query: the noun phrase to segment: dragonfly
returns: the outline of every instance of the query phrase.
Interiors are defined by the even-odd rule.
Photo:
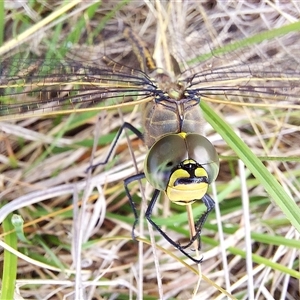
[[[107,163],[123,130],[128,129],[144,142],[149,150],[145,160],[143,172],[134,175],[124,180],[125,190],[135,218],[132,233],[134,239],[134,230],[138,220],[138,214],[128,185],[144,178],[153,186],[154,191],[144,216],[160,234],[173,246],[196,263],[200,263],[203,259],[196,259],[189,254],[186,249],[192,246],[196,240],[199,250],[201,232],[209,214],[214,208],[214,201],[208,194],[209,185],[216,180],[219,169],[219,159],[213,144],[204,136],[203,121],[200,105],[201,99],[213,98],[234,101],[239,97],[243,98],[242,106],[265,100],[276,104],[287,101],[291,104],[296,103],[297,98],[289,92],[298,85],[299,79],[293,71],[283,73],[275,68],[266,69],[262,66],[252,66],[239,62],[224,67],[210,66],[197,73],[184,72],[177,78],[173,78],[165,71],[157,67],[145,43],[127,25],[124,30],[124,35],[131,44],[140,65],[140,69],[134,69],[117,63],[102,57],[106,64],[100,67],[96,61],[76,61],[72,60],[58,61],[35,59],[4,60],[1,65],[0,76],[0,119],[3,120],[72,113],[77,111],[98,110],[142,104],[143,133],[129,123],[124,123],[118,132],[107,157],[103,164]],[[202,201],[207,209],[195,222],[195,227],[188,243],[183,246],[171,238],[152,218],[152,213],[160,194],[165,194],[170,201],[178,205],[189,206]]]

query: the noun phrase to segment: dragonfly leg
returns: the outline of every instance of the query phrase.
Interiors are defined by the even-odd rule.
[[[115,148],[122,133],[125,129],[127,129],[133,132],[139,139],[143,140],[143,134],[135,127],[129,123],[125,122],[124,122],[122,126],[119,129],[110,148],[107,156],[103,162],[98,163],[94,165],[89,166],[86,171],[87,172],[91,171],[89,170],[93,170],[98,166],[107,164]]]
[[[215,203],[213,199],[207,194],[206,193],[202,199],[207,209],[206,212],[204,212],[195,224],[195,228],[196,234],[190,239],[189,243],[183,246],[180,246],[184,249],[189,248],[197,239],[198,243],[198,250],[202,249],[201,248],[201,231],[204,224],[211,210],[213,210],[215,206]]]
[[[140,173],[129,177],[124,180],[124,185],[126,194],[129,200],[132,210],[134,214],[134,219],[135,217],[134,223],[132,229],[132,237],[134,241],[135,239],[135,233],[134,235],[135,228],[138,222],[139,218],[136,207],[129,190],[128,186],[131,182],[139,180],[145,178],[145,174],[144,173]]]
[[[156,189],[154,192],[154,193],[147,208],[145,215],[146,218],[157,231],[172,245],[181,252],[187,257],[196,263],[198,263],[197,264],[202,262],[202,258],[200,259],[196,259],[194,258],[186,252],[184,250],[182,246],[178,243],[177,243],[166,234],[151,218],[152,212],[157,200],[160,193],[160,191]]]

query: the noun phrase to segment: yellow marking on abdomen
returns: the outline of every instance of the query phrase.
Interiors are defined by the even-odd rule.
[[[133,48],[133,50],[140,64],[141,70],[145,72],[146,70],[150,72],[154,71],[157,67],[155,62],[146,45],[135,32],[133,32],[129,26],[125,26],[123,33],[124,37],[130,42]]]

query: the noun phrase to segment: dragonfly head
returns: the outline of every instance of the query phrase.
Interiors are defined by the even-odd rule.
[[[195,202],[197,199],[201,199],[206,193],[208,189],[209,185],[209,180],[207,171],[200,165],[195,161],[191,159],[187,159],[180,163],[171,173],[166,190],[166,193],[169,199],[173,202],[180,205],[184,205]]]
[[[169,199],[173,202],[180,205],[186,205],[202,198],[206,193],[210,183],[216,179],[219,169],[219,160],[215,149],[206,137],[198,134],[192,133],[187,134],[182,132],[177,134],[167,134],[154,143],[150,149],[145,161],[144,171],[147,179],[153,187],[161,191],[165,191]]]

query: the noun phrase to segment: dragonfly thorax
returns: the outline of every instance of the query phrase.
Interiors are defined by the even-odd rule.
[[[145,144],[150,148],[158,139],[167,134],[184,132],[195,133],[202,135],[204,134],[203,129],[203,119],[199,104],[200,99],[188,97],[185,96],[181,99],[173,99],[164,94],[158,94],[154,100],[145,104],[142,110],[143,112],[143,128],[145,128],[144,136]]]

